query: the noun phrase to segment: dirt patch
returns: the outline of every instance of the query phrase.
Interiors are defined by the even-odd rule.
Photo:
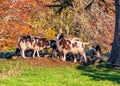
[[[40,66],[53,67],[59,67],[72,66],[80,64],[78,63],[70,62],[66,61],[62,61],[59,59],[46,57],[41,57],[39,58],[33,58],[35,59],[31,58],[27,58],[23,60],[25,62],[29,64],[29,65],[36,66]]]

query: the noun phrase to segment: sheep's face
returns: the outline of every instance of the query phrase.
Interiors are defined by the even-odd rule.
[[[57,34],[56,36],[57,40],[59,40],[64,37],[63,34]]]

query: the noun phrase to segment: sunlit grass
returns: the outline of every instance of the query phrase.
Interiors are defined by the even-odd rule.
[[[0,86],[119,86],[120,82],[120,71],[115,69],[107,68],[104,66],[97,66],[99,67],[93,66],[81,66],[63,67],[35,67],[31,66],[28,64],[23,62],[23,60],[11,61],[13,60],[6,60],[2,59],[1,61],[0,59]]]

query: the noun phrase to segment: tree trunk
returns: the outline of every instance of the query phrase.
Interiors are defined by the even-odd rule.
[[[115,0],[116,16],[116,20],[115,23],[116,21],[115,26],[114,38],[113,42],[110,56],[108,61],[111,65],[116,66],[120,66],[120,0]]]

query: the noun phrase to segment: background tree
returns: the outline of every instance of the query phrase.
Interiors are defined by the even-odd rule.
[[[46,16],[48,13],[49,12],[48,9],[44,8],[44,5],[50,3],[49,0],[46,1],[48,1],[47,3],[42,0],[0,0],[0,51],[9,51],[13,50],[12,51],[17,47],[18,47],[17,41],[19,36],[22,35],[28,35],[26,34],[33,35],[38,35],[40,36],[46,32],[47,31],[42,29],[47,28],[44,26],[48,26],[48,25],[46,21],[48,17],[49,16]],[[42,28],[43,27],[45,28]]]
[[[68,35],[69,33],[69,37],[77,37],[81,38],[81,40],[85,41],[89,41],[92,45],[96,43],[100,44],[102,48],[103,53],[106,53],[110,51],[111,47],[110,43],[113,41],[114,23],[114,0],[0,0],[0,51],[4,51],[8,50],[9,51],[14,50],[17,46],[17,40],[20,35],[28,35],[26,34],[32,35],[36,35],[50,39],[55,39],[54,33],[55,35],[59,29],[62,28],[64,33]],[[88,2],[91,1],[90,3]]]
[[[110,53],[109,62],[114,66],[120,66],[120,0],[115,0],[116,14],[116,22],[115,20],[116,24],[115,22],[115,27],[114,40],[112,44],[111,55]]]
[[[83,41],[88,41],[92,44],[98,43],[101,47],[102,45],[103,53],[106,49],[107,51],[111,49],[110,44],[113,40],[113,35],[112,35],[114,31],[114,9],[114,0],[53,0],[53,1],[52,5],[48,5],[48,7],[52,8],[54,12],[59,14],[59,16],[53,15],[56,16],[52,18],[55,20],[57,19],[59,20],[59,24],[58,23],[53,21],[56,26],[57,24],[57,28],[56,29],[62,28],[64,32],[67,30],[69,31],[69,36],[73,35],[74,36],[79,37],[83,39]],[[70,4],[66,4],[65,8],[64,6],[62,6],[66,2],[72,3]],[[63,10],[59,12],[60,9],[62,9]],[[62,21],[62,24],[60,24],[61,23]]]

